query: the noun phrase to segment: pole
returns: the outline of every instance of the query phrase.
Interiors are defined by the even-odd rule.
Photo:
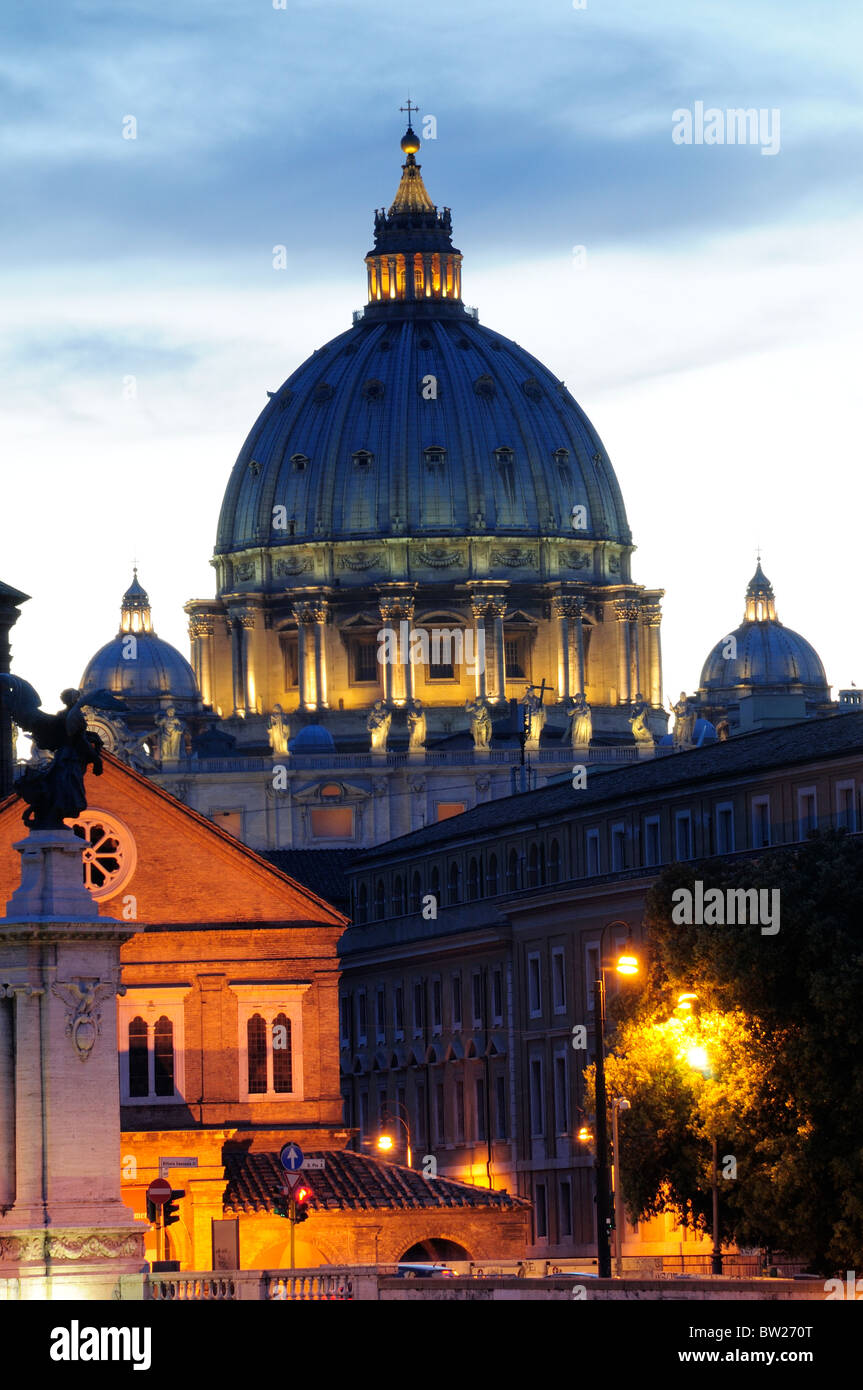
[[[605,990],[601,959],[595,986],[595,1044],[596,1058],[595,1067],[596,1085],[596,1190],[597,1254],[598,1274],[600,1278],[611,1278],[611,1259],[608,1224],[609,1218],[609,1179],[607,1138],[606,1091],[604,1063]]]
[[[615,1239],[615,1276],[619,1278],[622,1274],[622,1255],[624,1212],[623,1208],[620,1163],[619,1132],[619,1099],[615,1099],[612,1104],[613,1142],[613,1183]]]
[[[712,1272],[715,1275],[723,1275],[723,1260],[720,1241],[719,1216],[718,1156],[718,1139],[714,1136],[712,1146],[712,1199],[713,1233]]]
[[[296,1207],[295,1200],[293,1192],[289,1199],[290,1241],[290,1267],[292,1274],[295,1267],[295,1241]]]

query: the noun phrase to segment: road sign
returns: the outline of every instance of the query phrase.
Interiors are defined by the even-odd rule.
[[[172,1194],[171,1184],[163,1178],[153,1179],[149,1185],[146,1192],[146,1199],[157,1206],[163,1206],[170,1201]]]
[[[302,1164],[303,1171],[315,1171],[324,1169],[325,1165],[325,1158],[315,1158],[305,1157]]]
[[[279,1156],[282,1166],[290,1173],[299,1171],[303,1166],[304,1159],[302,1149],[296,1143],[290,1142],[281,1149]]]
[[[198,1156],[165,1156],[159,1158],[159,1171],[160,1177],[165,1177],[168,1171],[175,1168],[198,1168]]]
[[[292,1192],[297,1185],[301,1180],[301,1172],[286,1172],[286,1179],[288,1187],[283,1191]]]

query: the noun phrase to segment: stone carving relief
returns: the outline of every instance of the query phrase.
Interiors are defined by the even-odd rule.
[[[414,549],[411,556],[412,563],[429,568],[442,569],[465,564],[463,552],[445,547],[427,547]]]
[[[300,554],[295,557],[279,559],[276,560],[274,570],[276,576],[291,576],[299,574],[312,568],[311,560],[306,554]]]
[[[66,1036],[70,1037],[79,1059],[84,1063],[92,1052],[96,1039],[101,1033],[101,1002],[118,994],[125,994],[125,987],[116,985],[112,982],[104,982],[80,977],[67,982],[56,981],[52,986],[52,991],[66,1006]]]
[[[566,567],[577,570],[584,569],[592,568],[592,555],[591,551],[572,550],[565,554],[564,563]]]
[[[492,550],[491,559],[492,564],[500,564],[510,568],[520,568],[535,567],[537,563],[536,552],[515,547],[504,549]]]
[[[339,554],[337,568],[344,570],[363,571],[376,567],[383,568],[382,560],[385,553],[381,550],[373,551],[356,550],[352,552]]]

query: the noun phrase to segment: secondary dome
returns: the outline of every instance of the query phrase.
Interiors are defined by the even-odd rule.
[[[131,710],[152,709],[174,703],[181,712],[200,709],[201,702],[194,672],[186,659],[169,643],[159,638],[153,630],[149,597],[138,581],[136,568],[132,583],[122,598],[121,625],[118,634],[92,657],[78,685],[84,695],[104,688],[126,701]]]
[[[243,446],[226,489],[218,527],[216,556],[312,541],[363,540],[403,536],[545,537],[632,544],[620,488],[601,440],[583,411],[554,373],[512,340],[483,326],[461,300],[461,254],[452,245],[450,212],[431,203],[414,156],[420,140],[410,128],[403,142],[406,157],[394,202],[375,216],[375,246],[366,258],[370,300],[351,327],[311,355],[270,398]]]
[[[824,667],[815,649],[799,634],[784,626],[776,616],[773,588],[763,572],[759,561],[756,571],[747,588],[744,622],[714,646],[703,665],[700,684],[701,692],[713,697],[743,690],[780,690],[793,688],[816,700],[829,701],[830,694]]]

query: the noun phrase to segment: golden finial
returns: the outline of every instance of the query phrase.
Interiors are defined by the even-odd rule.
[[[421,143],[419,138],[413,130],[411,122],[411,112],[418,113],[419,108],[411,103],[409,97],[406,106],[399,108],[401,112],[406,112],[408,116],[408,127],[406,132],[401,141],[401,149],[407,155],[414,155],[419,151]]]

